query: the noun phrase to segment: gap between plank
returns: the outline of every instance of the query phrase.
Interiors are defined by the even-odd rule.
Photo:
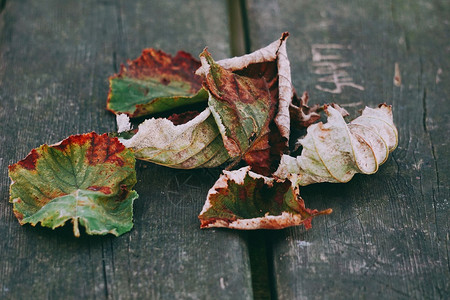
[[[272,258],[273,254],[268,231],[264,230],[257,230],[255,231],[250,231],[247,239],[250,263],[251,273],[252,287],[254,299],[276,299],[276,291],[274,283],[274,278]]]
[[[230,40],[231,56],[239,56],[250,53],[250,43],[248,22],[246,0],[228,0],[229,27],[230,36]]]
[[[0,13],[3,11],[6,5],[6,0],[0,0]]]
[[[270,242],[269,233],[263,230],[257,230],[248,232],[247,242],[249,254],[251,274],[252,287],[254,299],[276,299],[276,292],[274,283],[273,266],[272,260],[273,256],[272,248]],[[231,56],[239,56],[250,53],[251,49],[247,8],[247,4],[245,0],[228,0],[230,40]]]

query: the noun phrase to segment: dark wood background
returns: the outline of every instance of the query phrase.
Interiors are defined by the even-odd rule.
[[[297,299],[448,299],[450,291],[449,230],[449,140],[450,4],[445,0],[391,1],[307,1],[267,0],[227,1],[71,1],[47,0],[39,1],[1,0],[0,8],[0,299]],[[311,185],[300,190],[309,208],[333,208],[333,214],[316,218],[310,231],[302,227],[273,231],[243,232],[219,229],[200,230],[197,218],[209,189],[221,173],[219,169],[186,171],[170,169],[142,162],[137,163],[138,183],[135,188],[140,196],[134,207],[134,230],[120,237],[72,236],[70,227],[54,230],[18,225],[9,202],[7,166],[25,157],[30,150],[44,143],[54,143],[72,134],[94,131],[99,133],[115,131],[115,117],[104,109],[110,77],[127,58],[137,58],[143,48],[154,47],[173,54],[182,49],[196,56],[206,45],[216,60],[255,50],[278,38],[283,31],[290,31],[287,47],[291,64],[293,84],[297,91],[309,91],[312,103],[337,102],[354,114],[365,106],[386,102],[394,106],[394,119],[399,131],[399,146],[375,176],[356,176],[350,183]],[[337,81],[326,82],[332,74],[342,77]],[[338,67],[329,73],[325,65]]]

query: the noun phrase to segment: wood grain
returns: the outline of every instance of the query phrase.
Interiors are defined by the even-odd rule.
[[[386,102],[394,105],[394,118],[399,130],[399,147],[374,176],[356,176],[349,184],[320,184],[302,188],[301,193],[308,207],[320,209],[332,207],[335,213],[313,220],[313,229],[294,228],[278,231],[245,233],[223,230],[200,230],[197,217],[209,188],[218,177],[220,170],[179,171],[141,162],[137,164],[139,198],[135,203],[133,231],[120,237],[72,237],[71,227],[54,230],[18,225],[9,203],[7,166],[25,157],[31,149],[45,143],[54,143],[72,134],[94,131],[101,133],[115,130],[114,116],[105,110],[108,79],[127,58],[136,58],[144,47],[159,48],[173,54],[182,48],[196,56],[207,45],[216,60],[233,55],[230,28],[237,34],[240,30],[229,23],[230,5],[222,1],[56,1],[2,1],[0,7],[0,198],[0,299],[251,299],[275,298],[282,299],[446,299],[450,293],[449,225],[449,105],[449,25],[450,5],[441,0],[425,1],[263,1],[247,0],[247,8],[240,11],[242,31],[238,37],[248,43],[233,50],[258,49],[276,39],[287,29],[291,34],[286,46],[291,63],[293,83],[298,92],[308,90],[312,103],[338,102],[354,115],[364,106]]]
[[[115,131],[115,118],[105,108],[109,76],[115,73],[122,62],[136,58],[144,47],[154,47],[173,54],[182,49],[196,56],[208,45],[215,58],[220,59],[230,56],[227,5],[221,1],[198,1],[187,3],[182,1],[2,1],[0,17],[0,199],[0,299],[204,299],[216,294],[224,298],[248,299],[252,297],[250,270],[245,236],[237,232],[218,230],[199,230],[198,216],[208,191],[218,176],[219,170],[179,171],[144,163],[137,163],[138,183],[135,188],[141,196],[135,201],[134,216],[135,229],[117,239],[111,236],[73,238],[70,227],[53,231],[45,228],[20,227],[13,214],[8,199],[9,179],[7,175],[7,166],[25,157],[31,149],[45,143],[54,143],[72,134],[94,131],[99,133]]]
[[[444,1],[263,1],[251,1],[247,3],[252,50],[262,47],[287,30],[292,34],[287,43],[294,87],[300,92],[308,90],[312,103],[337,102],[354,114],[365,105],[375,105],[381,102],[393,104],[395,121],[399,131],[399,147],[374,176],[356,176],[350,183],[343,185],[322,184],[305,187],[300,192],[308,207],[321,209],[332,207],[334,214],[313,220],[313,229],[307,232],[300,228],[268,233],[266,237],[272,246],[272,261],[274,273],[273,295],[279,299],[446,299],[450,293],[449,246],[449,154],[448,139],[450,110],[448,105],[449,91],[449,4]],[[335,90],[337,86],[320,80],[327,75],[320,63],[334,63],[338,71],[345,71],[346,81],[365,89],[345,84],[339,93],[326,92],[323,88]],[[314,56],[313,48],[320,49],[322,57]],[[324,55],[341,56],[326,59]]]

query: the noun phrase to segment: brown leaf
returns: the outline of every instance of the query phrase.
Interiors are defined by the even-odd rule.
[[[293,102],[289,108],[291,119],[291,123],[293,127],[303,127],[305,128],[319,120],[320,116],[319,112],[323,109],[317,104],[311,107],[308,106],[309,94],[305,91],[300,99],[294,93]]]
[[[218,61],[217,63],[224,70],[230,71],[242,78],[247,78],[262,89],[261,82],[266,85],[270,95],[270,109],[268,113],[268,121],[256,131],[251,131],[247,138],[251,145],[243,148],[228,146],[231,157],[240,155],[256,172],[265,175],[270,175],[277,167],[282,154],[287,152],[290,130],[290,122],[289,107],[292,100],[293,92],[290,80],[290,67],[287,57],[285,41],[289,35],[286,31],[281,38],[266,47],[244,56]],[[206,87],[215,99],[229,98],[228,103],[233,100],[243,102],[247,100],[229,95],[236,95],[236,90],[230,82],[230,87],[223,84],[215,87],[215,80],[209,80],[207,75],[210,71],[210,65],[206,60],[201,58],[203,66],[196,72],[206,76]],[[215,114],[216,122],[221,123],[225,115]],[[224,142],[230,133],[222,132]]]

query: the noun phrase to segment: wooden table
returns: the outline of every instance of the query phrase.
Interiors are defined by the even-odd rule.
[[[250,299],[448,299],[450,291],[449,248],[449,138],[450,6],[448,1],[324,1],[206,1],[78,1],[66,0],[24,1],[2,0],[0,4],[0,293],[0,299]],[[291,64],[293,83],[298,92],[309,91],[312,103],[336,102],[354,114],[365,106],[386,102],[393,105],[395,122],[399,130],[399,146],[375,176],[356,176],[350,183],[311,185],[300,190],[309,208],[333,208],[333,214],[316,218],[310,231],[301,227],[282,230],[245,232],[217,229],[200,230],[197,218],[208,190],[219,176],[220,169],[187,171],[170,169],[143,162],[137,162],[138,183],[135,188],[140,196],[134,207],[134,230],[122,236],[91,236],[73,237],[70,227],[54,230],[19,225],[8,202],[10,182],[7,173],[7,166],[25,157],[30,150],[44,143],[54,143],[72,134],[94,131],[99,133],[115,131],[115,117],[104,109],[110,77],[127,58],[137,58],[143,48],[154,47],[173,54],[181,48],[197,56],[206,45],[216,60],[255,50],[278,38],[283,31],[290,31],[287,47]]]

